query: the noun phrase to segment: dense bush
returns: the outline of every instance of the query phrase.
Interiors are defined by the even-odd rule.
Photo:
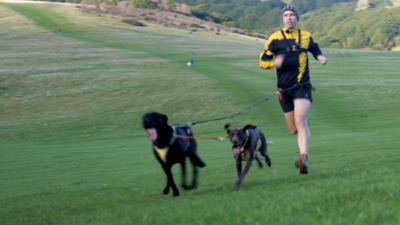
[[[140,8],[153,9],[157,8],[157,3],[154,2],[150,0],[133,0],[129,1],[131,4],[137,8]]]

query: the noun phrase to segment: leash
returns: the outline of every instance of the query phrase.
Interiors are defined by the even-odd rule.
[[[186,136],[177,135],[174,137],[178,138],[187,139],[201,139],[216,140],[223,140],[227,137],[224,138],[220,137],[202,137]]]
[[[231,116],[223,117],[215,119],[207,120],[203,121],[191,122],[190,122],[186,125],[190,126],[198,124],[203,123],[209,122],[222,120],[231,118],[237,126],[238,127],[240,127],[236,121],[234,120],[234,116],[235,117],[245,112],[266,101],[267,101],[272,98],[281,93],[279,91],[274,94],[268,97],[245,109]]]
[[[190,122],[186,125],[191,126],[197,124],[209,122],[222,120],[230,118],[236,124],[237,128],[240,128],[239,124],[238,124],[234,118],[235,117],[249,110],[274,97],[277,96],[279,96],[280,100],[284,92],[291,90],[305,84],[310,84],[310,82],[309,81],[302,83],[298,83],[287,89],[283,90],[280,87],[277,91],[277,92],[270,96],[264,99],[245,109],[231,116],[224,117],[202,121],[194,122]],[[311,89],[315,90],[314,88]]]

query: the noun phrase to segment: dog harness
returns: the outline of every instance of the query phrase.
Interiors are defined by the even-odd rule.
[[[311,33],[297,28],[289,30],[284,28],[276,32],[270,36],[259,58],[260,68],[266,69],[275,68],[275,63],[274,56],[280,55],[284,55],[285,66],[283,66],[279,69],[277,69],[278,87],[285,89],[297,83],[301,83],[310,80],[309,67],[307,52],[311,52],[316,60],[318,56],[323,54],[317,43],[314,43]]]
[[[241,152],[241,161],[245,161],[245,150],[244,152],[245,146],[246,146],[249,139],[249,135],[250,137],[248,130],[246,130],[246,134],[248,137],[245,142],[243,146],[242,146],[240,150]],[[255,153],[260,149],[261,145],[262,144],[261,139],[258,139],[255,151]]]
[[[167,163],[167,159],[166,157],[168,152],[171,145],[173,145],[176,139],[177,134],[176,129],[173,125],[172,127],[173,131],[172,137],[169,143],[169,145],[163,148],[158,148],[157,146],[153,146],[153,148],[164,163]],[[184,149],[185,152],[188,148],[189,148],[190,144],[188,141]]]

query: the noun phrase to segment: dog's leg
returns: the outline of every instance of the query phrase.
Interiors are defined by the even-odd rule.
[[[197,154],[197,146],[195,141],[194,140],[190,140],[190,145],[187,154],[191,161],[194,166],[198,166],[198,167],[202,168],[206,166],[206,163],[203,162]]]
[[[272,164],[272,162],[267,153],[267,149],[265,145],[265,148],[261,147],[260,151],[261,153],[265,158],[266,163],[270,168]]]
[[[271,167],[272,163],[272,162],[268,155],[265,157],[266,162],[269,167]]]
[[[242,170],[242,164],[241,159],[240,161],[237,157],[236,159],[236,166],[237,170],[238,178],[241,176]]]
[[[198,167],[202,168],[206,166],[206,163],[201,160],[200,157],[199,157],[196,155],[194,155],[195,163],[196,161],[195,165]]]
[[[246,165],[244,169],[242,174],[240,176],[237,182],[237,188],[239,191],[242,187],[243,182],[249,170],[252,165],[252,162],[253,158],[249,155],[247,155],[246,158]]]
[[[270,168],[272,164],[270,157],[269,159],[268,153],[266,141],[266,139],[264,135],[264,134],[261,133],[261,138],[262,144],[259,151],[261,152],[261,153],[265,158],[266,163]]]
[[[197,166],[193,166],[193,177],[191,189],[196,189],[197,187],[198,170]]]
[[[193,176],[192,185],[190,186],[186,186],[187,188],[185,189],[193,189],[197,188],[197,184],[198,172],[198,168],[195,163],[193,159],[191,158],[189,158],[192,164],[193,168]]]
[[[166,164],[162,166],[167,177],[167,185],[163,191],[164,195],[168,194],[169,192],[169,188],[171,187],[173,191],[173,196],[175,197],[179,196],[179,191],[174,181],[171,170],[172,165],[166,165]]]
[[[263,166],[263,165],[260,159],[257,154],[255,154],[255,158],[257,161],[260,168],[264,167]]]
[[[187,186],[186,183],[186,163],[185,159],[179,164],[181,164],[182,174],[182,187],[185,189],[189,189],[191,188]]]

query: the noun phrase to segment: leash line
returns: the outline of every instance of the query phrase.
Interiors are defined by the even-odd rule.
[[[267,98],[262,100],[263,101],[258,102],[255,104],[247,108],[232,116],[233,117],[237,116],[243,113],[256,106],[257,106],[262,103],[272,98],[272,97],[276,97],[274,96],[278,95],[278,93],[276,93]]]
[[[189,126],[201,123],[209,122],[221,120],[230,118],[232,117],[222,117],[224,118],[220,118],[203,121],[197,122],[190,122],[186,125],[190,125]]]
[[[237,127],[240,128],[239,124],[233,118],[249,110],[274,97],[282,94],[287,91],[291,90],[299,86],[306,84],[311,84],[310,81],[307,81],[303,83],[298,83],[289,88],[282,90],[280,87],[277,92],[270,96],[264,99],[245,109],[233,115],[234,116],[223,117],[215,119],[208,120],[195,122],[190,122],[186,125],[191,126],[197,124],[209,122],[222,120],[227,119],[229,118],[233,120]],[[311,89],[315,90],[314,88]]]
[[[231,118],[236,124],[237,125],[238,125],[234,119],[233,118],[241,114],[258,105],[264,102],[277,95],[278,95],[278,92],[269,97],[260,101],[253,105],[237,113],[232,116],[223,117],[215,119],[208,120],[195,122],[189,122],[187,125],[191,126],[197,124],[209,122],[222,120]]]
[[[223,140],[226,138],[218,137],[201,137],[187,136],[178,135],[174,136],[177,138],[190,139],[202,139],[217,140]]]

